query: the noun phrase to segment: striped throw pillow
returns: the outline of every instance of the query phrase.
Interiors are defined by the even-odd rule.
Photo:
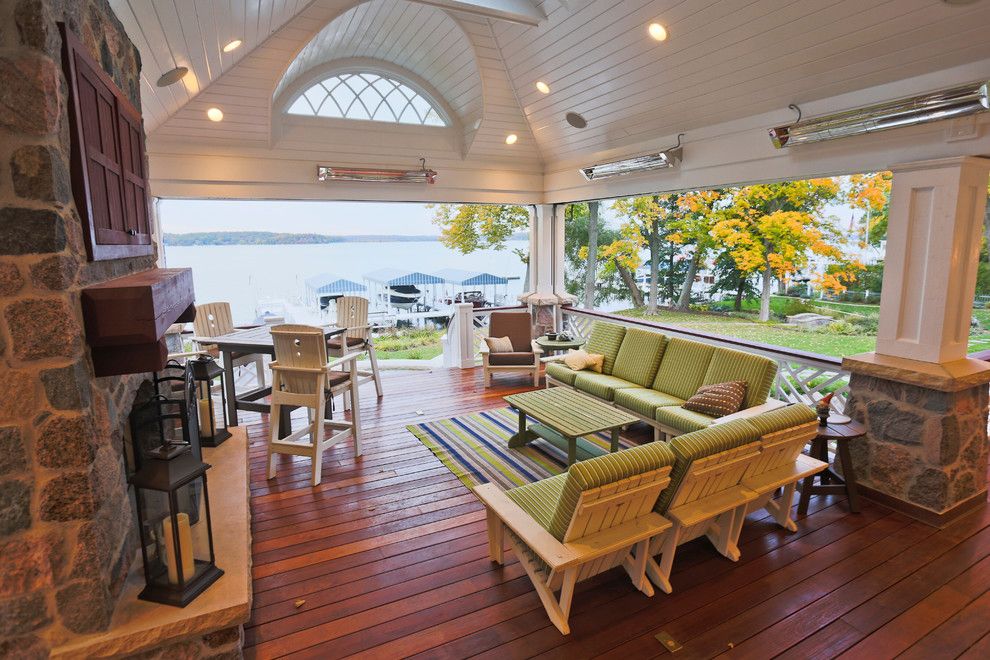
[[[514,352],[513,346],[510,339],[507,335],[506,337],[485,337],[484,339],[491,353],[503,353]]]
[[[682,405],[683,409],[715,417],[722,417],[737,412],[740,408],[745,398],[747,385],[746,381],[730,381],[702,387]]]

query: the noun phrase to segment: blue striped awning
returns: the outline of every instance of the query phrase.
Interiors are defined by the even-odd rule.
[[[444,282],[442,278],[435,275],[414,271],[406,271],[397,269],[387,268],[378,270],[365,274],[364,278],[370,281],[385,285],[389,287],[407,285],[419,285],[440,284]]]
[[[365,292],[368,288],[363,284],[346,279],[333,275],[325,273],[308,278],[304,281],[308,290],[316,294],[344,294]]]
[[[502,285],[507,284],[508,278],[490,273],[484,272],[455,269],[448,268],[436,272],[436,275],[442,278],[446,283],[467,286]]]

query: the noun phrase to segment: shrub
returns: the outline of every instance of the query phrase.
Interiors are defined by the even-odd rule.
[[[856,320],[854,324],[857,329],[858,327],[859,334],[876,334],[878,330],[878,318],[874,316],[870,316]]]
[[[825,332],[829,334],[844,335],[850,335],[857,334],[857,326],[847,321],[841,320],[830,322],[825,328]]]
[[[791,298],[782,302],[778,309],[778,314],[784,317],[796,315],[797,314],[811,312],[812,308],[808,302],[802,299]]]

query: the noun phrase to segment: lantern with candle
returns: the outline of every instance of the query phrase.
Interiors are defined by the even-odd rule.
[[[197,391],[197,406],[199,425],[199,434],[200,442],[203,446],[214,447],[218,446],[231,435],[227,429],[226,404],[223,376],[223,370],[210,355],[204,355],[188,361]],[[213,404],[212,393],[216,381],[221,397],[220,416],[217,415]]]
[[[146,458],[143,465],[129,480],[134,487],[146,586],[138,596],[142,599],[176,606],[184,607],[224,574],[216,565],[212,533],[206,473],[210,466],[197,458],[189,449],[169,458]]]

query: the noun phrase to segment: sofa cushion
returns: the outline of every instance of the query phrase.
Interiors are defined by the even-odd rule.
[[[532,366],[536,363],[535,358],[535,354],[531,352],[499,352],[495,353],[490,353],[488,361],[491,366]]]
[[[682,433],[688,433],[708,427],[715,421],[715,417],[684,409],[682,406],[664,406],[656,409],[654,417],[658,422],[664,426],[673,428]]]
[[[581,371],[587,369],[601,374],[603,366],[604,356],[599,354],[591,354],[581,349],[575,350],[571,349],[564,357],[563,360],[564,364],[574,371]]]
[[[765,403],[777,371],[777,363],[766,357],[732,349],[718,347],[714,351],[702,384],[706,385],[732,381],[746,381],[747,391],[742,407],[746,408]]]
[[[676,406],[684,404],[684,400],[655,390],[644,388],[623,388],[615,391],[614,400],[617,405],[632,411],[649,419],[655,419],[656,408],[663,406]]]
[[[817,416],[812,408],[803,404],[793,404],[750,417],[745,420],[758,430],[760,437],[788,428],[812,422],[817,420]]]
[[[604,355],[602,373],[612,375],[613,366],[626,332],[625,327],[614,324],[601,322],[595,322],[592,327],[592,332],[584,349],[589,353]]]
[[[683,405],[684,409],[716,417],[723,417],[737,412],[741,407],[746,397],[747,385],[746,381],[730,381],[716,384],[702,386],[695,395],[688,399]]]
[[[546,364],[546,375],[554,379],[567,385],[573,385],[579,372],[572,370],[562,362],[550,362]]]
[[[627,329],[613,366],[612,375],[644,387],[648,387],[652,384],[661,361],[668,339],[663,335],[655,332],[633,328]]]
[[[671,448],[662,443],[652,443],[574,463],[568,470],[566,479],[548,531],[559,540],[563,540],[581,494],[583,491],[595,488],[662,467],[674,464],[675,456]]]
[[[638,387],[636,384],[614,376],[586,371],[583,371],[578,373],[574,383],[575,388],[601,399],[612,401],[616,390],[633,387]]]
[[[672,338],[668,342],[652,388],[685,400],[694,395],[703,382],[715,347],[710,345],[680,338]]]
[[[554,513],[556,509],[568,475],[565,473],[507,490],[505,494],[531,516],[543,528],[549,530]]]
[[[676,458],[671,474],[670,485],[661,493],[654,510],[662,514],[666,512],[677,490],[687,473],[693,461],[724,451],[738,447],[759,440],[759,435],[755,428],[746,420],[736,420],[679,436],[669,443]]]

